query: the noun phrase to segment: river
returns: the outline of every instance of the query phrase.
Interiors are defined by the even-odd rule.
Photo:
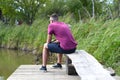
[[[4,80],[6,80],[16,69],[17,68],[21,65],[27,65],[31,64],[29,65],[34,64],[35,66],[37,62],[37,64],[41,64],[42,60],[41,62],[42,55],[39,55],[39,59],[37,59],[38,60],[36,63],[36,56],[35,54],[26,52],[19,50],[12,50],[0,48],[0,78],[3,77],[4,77]],[[48,64],[52,64],[56,62],[57,61],[56,56],[57,55],[54,54],[50,55],[50,56],[48,60]],[[63,61],[64,63],[64,59],[63,57]]]
[[[15,69],[21,65],[23,65],[26,64],[24,65],[29,64],[34,64],[35,62],[34,58],[35,60],[35,55],[34,55],[30,53],[25,52],[17,50],[13,50],[3,49],[0,48],[0,78],[1,76],[5,78],[3,79],[6,80],[8,76],[9,77],[15,70]]]

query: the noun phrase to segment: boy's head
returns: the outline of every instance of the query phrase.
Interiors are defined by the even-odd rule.
[[[54,21],[58,21],[58,15],[55,13],[53,13],[50,17],[50,22],[51,20]]]

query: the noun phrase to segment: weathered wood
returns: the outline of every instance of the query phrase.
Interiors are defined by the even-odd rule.
[[[68,57],[72,60],[72,64],[73,64],[76,70],[76,71],[81,78],[81,80],[115,80],[109,73],[106,69],[104,69],[102,65],[91,55],[86,52],[87,51],[81,50],[77,50],[76,52],[71,54],[67,54]]]
[[[72,63],[72,62],[69,57],[66,56],[66,73],[69,75],[78,75]]]
[[[7,80],[80,80],[80,77],[79,76],[75,76],[71,75],[73,76],[66,75],[65,69],[66,70],[65,66],[64,64],[62,69],[56,69],[52,68],[52,65],[48,65],[47,68],[48,71],[46,72],[41,71],[38,69],[42,66],[40,65],[21,65],[21,66],[17,68],[15,72],[11,75],[10,76]]]

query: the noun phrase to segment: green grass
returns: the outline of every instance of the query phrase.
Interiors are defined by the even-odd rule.
[[[47,30],[47,23],[46,25],[47,21],[46,20],[37,20],[34,22],[36,23],[31,26],[26,25],[24,24],[20,26],[19,25],[17,26],[10,26],[6,27],[5,25],[1,26],[0,27],[0,45],[2,45],[8,48],[16,48],[16,47],[20,49],[24,48],[31,49],[35,49],[43,46],[44,41],[45,42]],[[37,22],[39,21],[39,23]]]
[[[85,22],[77,22],[77,23],[70,19],[69,15],[67,15],[65,16],[60,18],[60,20],[64,21],[72,26],[72,28],[71,29],[74,36],[78,43],[77,49],[83,49],[90,53],[91,54],[102,64],[108,67],[108,66],[112,67],[116,71],[119,76],[120,74],[120,22],[119,24],[120,20],[119,19],[111,20],[103,21],[105,20],[99,19],[97,20],[91,19]],[[0,26],[0,44],[11,48],[17,47],[19,48],[36,49],[39,54],[42,50],[43,45],[46,40],[47,30],[48,20],[44,19],[42,20],[38,19],[30,26],[24,24],[20,26],[10,26],[6,27],[4,24],[4,26]]]
[[[75,24],[73,27],[73,31],[74,35],[77,40],[78,44],[78,49],[83,49],[90,53],[94,56],[95,56],[97,60],[104,65],[109,66],[116,70],[117,74],[119,74],[120,76],[120,53],[119,55],[120,51],[120,24],[119,22],[120,20],[116,19],[117,20],[110,20],[105,22],[101,21],[97,21],[91,20],[89,22],[80,24],[80,23]]]

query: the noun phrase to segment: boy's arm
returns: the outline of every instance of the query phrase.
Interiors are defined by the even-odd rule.
[[[52,39],[52,35],[50,34],[48,34],[47,37],[47,43],[50,43]]]

